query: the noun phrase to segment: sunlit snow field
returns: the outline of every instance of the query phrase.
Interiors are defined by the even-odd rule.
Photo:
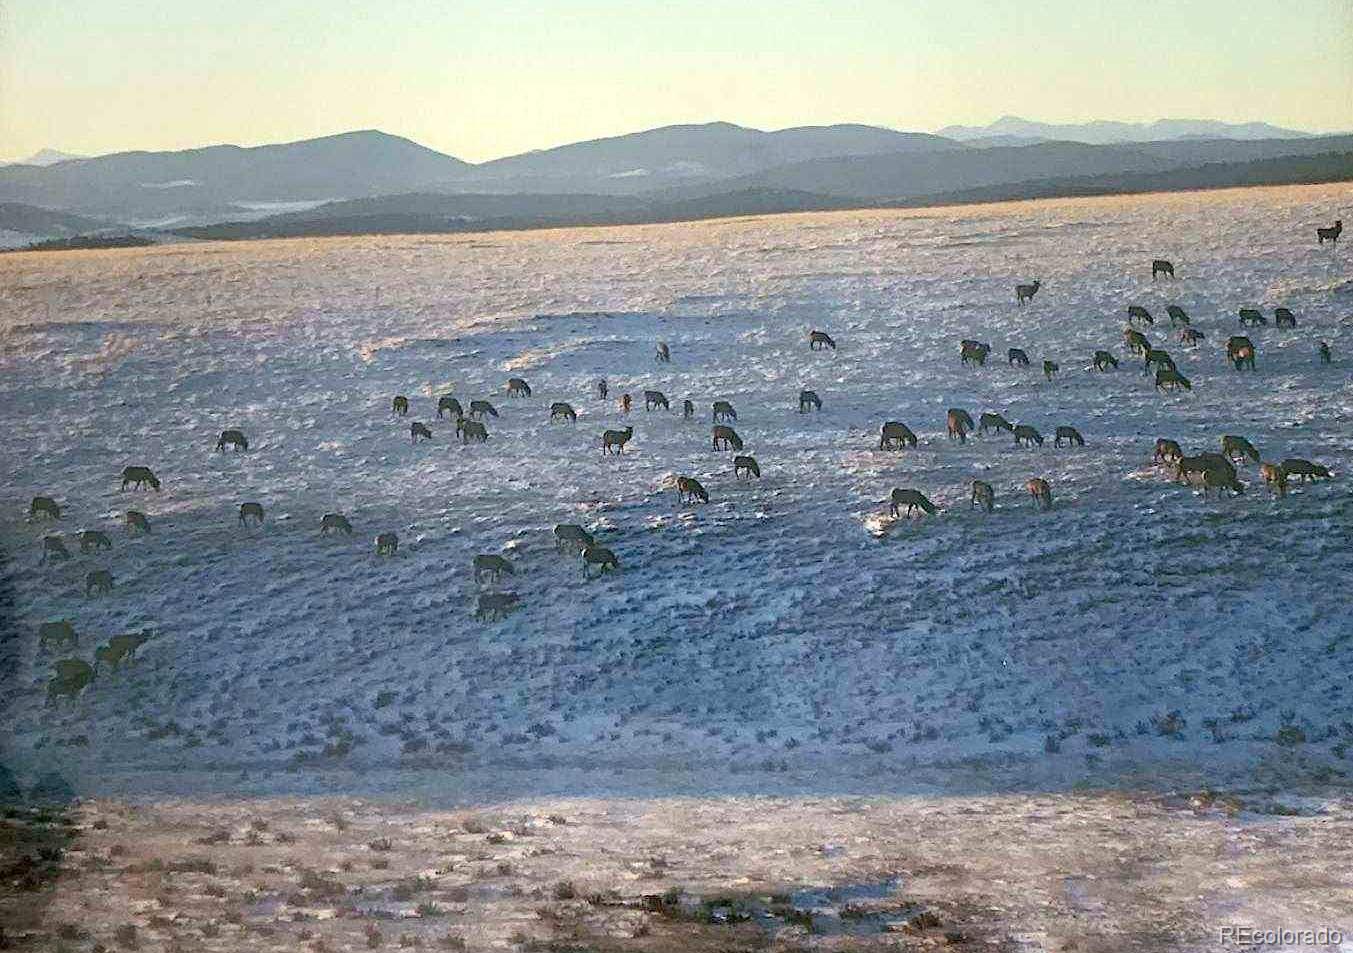
[[[1315,245],[1315,225],[1353,216],[1348,184],[909,211],[851,212],[607,229],[167,246],[130,251],[0,256],[0,350],[9,681],[1,759],[24,771],[56,764],[88,792],[183,783],[161,772],[187,767],[264,790],[303,788],[312,775],[380,767],[380,785],[442,785],[448,767],[510,792],[501,771],[546,769],[546,788],[604,789],[625,768],[659,791],[693,777],[706,789],[962,787],[1000,777],[1051,781],[1337,777],[1353,737],[1350,475],[1353,449],[1353,248]],[[1206,499],[1151,462],[1157,436],[1216,451],[1222,433],[1247,435],[1267,460],[1306,456],[1336,475],[1273,500],[1249,463],[1242,498]],[[128,668],[100,674],[79,699],[44,705],[54,659],[92,656],[109,635],[146,628],[156,633]],[[1144,304],[1193,391],[1159,394],[1120,339],[1128,304]],[[1292,308],[1296,330],[1257,329],[1258,372],[1236,373],[1221,353],[1240,307]],[[1008,435],[952,443],[943,430],[948,407],[1000,412],[1048,437],[1042,448],[1016,448]],[[476,553],[508,555],[522,607],[501,622],[476,621]],[[585,582],[579,558],[556,553],[549,530],[559,522],[580,522],[618,555],[621,571]],[[763,479],[735,481],[730,453],[710,450],[710,402],[727,398]],[[495,402],[488,443],[462,446],[434,406],[439,393]],[[923,490],[939,515],[894,522],[885,501],[892,487]],[[1192,350],[1174,342],[1164,311],[1179,303],[1208,337]],[[37,623],[65,617],[77,626],[78,648],[40,648]],[[903,420],[921,437],[917,450],[879,451],[882,422]],[[153,467],[164,490],[121,492],[118,474],[129,463]],[[710,505],[679,505],[673,478],[695,475],[711,493]],[[32,495],[52,495],[65,510],[57,526],[26,518]],[[601,454],[601,431],[632,424],[636,434],[622,457]],[[1052,483],[1054,510],[1037,512],[1023,487],[1035,475]],[[62,532],[75,558],[43,566],[41,538]],[[961,338],[991,342],[986,368],[959,365]],[[236,426],[249,436],[248,453],[213,452],[218,432]],[[106,529],[113,549],[80,556],[76,531]],[[972,478],[995,485],[995,513],[969,507]],[[149,514],[153,534],[129,539],[121,520],[129,507]],[[246,499],[263,503],[265,526],[242,530],[236,512]],[[355,535],[320,537],[321,515],[346,513]],[[111,569],[115,591],[86,599],[85,574]],[[1081,430],[1086,447],[1054,449],[1052,432],[1063,423]],[[1017,307],[1012,286],[1039,278],[1044,286],[1030,306]],[[664,390],[674,412],[644,412],[643,390]],[[548,421],[555,400],[578,408],[576,426]],[[1100,347],[1123,360],[1116,373],[1089,368]],[[377,557],[374,536],[397,531],[399,554]],[[1179,279],[1151,281],[1154,257],[1173,260]],[[812,328],[834,335],[838,351],[810,352]],[[797,413],[800,388],[822,396],[821,413]],[[528,379],[533,397],[508,399],[508,376]],[[411,421],[427,422],[435,439],[411,445]],[[1006,366],[1010,346],[1025,348],[1033,366]],[[391,415],[392,396],[410,397],[408,418]],[[656,341],[670,342],[672,363],[654,362]],[[1333,365],[1317,363],[1317,340],[1333,347]]]

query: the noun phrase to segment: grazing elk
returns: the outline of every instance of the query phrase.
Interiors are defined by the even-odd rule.
[[[1202,484],[1205,498],[1210,490],[1217,489],[1219,493],[1226,491],[1233,495],[1242,495],[1245,487],[1237,480],[1235,476],[1224,471],[1219,468],[1207,468],[1202,473]]]
[[[1133,353],[1138,354],[1143,354],[1151,349],[1151,344],[1148,338],[1142,333],[1133,328],[1124,328],[1123,338],[1126,344]]]
[[[248,439],[240,429],[228,429],[221,432],[214,450],[223,451],[228,446],[232,446],[236,452],[248,450]]]
[[[403,395],[397,395],[393,397],[392,406],[392,412],[397,415],[402,416],[407,415],[409,408],[409,402],[407,396]]]
[[[502,619],[519,605],[520,599],[518,594],[511,592],[482,593],[478,598],[475,614],[476,621],[497,621]]]
[[[1065,440],[1068,446],[1076,446],[1083,447],[1085,442],[1082,436],[1076,428],[1069,426],[1057,426],[1055,434],[1054,446],[1060,448]]]
[[[320,531],[321,535],[327,535],[332,532],[341,532],[351,537],[353,528],[348,519],[344,515],[330,513],[322,516]]]
[[[1097,371],[1105,371],[1111,369],[1117,369],[1119,362],[1113,355],[1104,350],[1096,350],[1094,356],[1093,361],[1093,365]]]
[[[1256,309],[1243,308],[1239,310],[1239,321],[1242,326],[1248,325],[1255,326],[1267,326],[1267,319],[1262,312]]]
[[[599,399],[605,400],[608,396],[609,388],[607,381],[603,378],[600,378],[596,383]]]
[[[1162,368],[1157,371],[1155,379],[1155,387],[1159,392],[1167,389],[1176,390],[1180,388],[1191,391],[1191,382],[1177,370]]]
[[[1332,360],[1332,354],[1331,349],[1326,341],[1320,341],[1318,345],[1318,356],[1320,364],[1330,364]]]
[[[798,402],[798,413],[804,413],[811,409],[812,410],[821,411],[822,406],[822,402],[816,392],[809,390],[801,390]]]
[[[45,648],[51,645],[78,645],[78,638],[75,628],[69,620],[64,620],[41,622],[38,627],[37,634],[40,647]]]
[[[1143,376],[1149,376],[1153,368],[1177,370],[1176,364],[1166,350],[1153,348],[1147,352],[1144,358]]]
[[[86,577],[85,596],[89,596],[96,593],[102,595],[111,592],[114,586],[111,573],[107,570],[100,569],[89,572]]]
[[[1053,503],[1053,497],[1049,482],[1043,478],[1032,478],[1026,482],[1026,487],[1036,507],[1045,510],[1051,510]]]
[[[947,433],[950,439],[957,439],[962,443],[966,443],[966,437],[974,428],[973,419],[964,409],[952,408],[947,411],[946,420]]]
[[[157,492],[161,489],[161,482],[149,468],[142,466],[127,466],[121,473],[122,484],[121,489],[126,490],[129,485],[139,489],[145,485],[148,485]]]
[[[1296,476],[1303,482],[1319,478],[1330,479],[1332,475],[1330,470],[1324,466],[1302,458],[1287,458],[1282,461],[1281,466],[1285,473],[1290,476]]]
[[[611,447],[615,448],[615,454],[620,456],[625,445],[633,436],[633,426],[620,430],[609,429],[604,431],[602,439],[603,453],[607,454],[611,453]]]
[[[433,436],[431,430],[425,424],[416,421],[410,424],[411,443],[416,444],[420,438],[427,440],[431,440]]]
[[[1031,301],[1041,288],[1041,281],[1036,280],[1031,284],[1017,284],[1015,290],[1017,300],[1017,304],[1022,306],[1027,302]]]
[[[1175,277],[1173,264],[1170,261],[1161,259],[1154,259],[1152,262],[1152,279],[1155,280],[1158,274],[1166,274],[1172,279]]]
[[[40,515],[47,519],[61,519],[61,509],[54,499],[44,496],[34,496],[31,501],[28,513],[30,519]]]
[[[397,554],[399,543],[398,535],[394,532],[385,532],[380,534],[376,537],[375,544],[376,554],[379,556],[392,556]]]
[[[509,560],[497,554],[477,554],[473,560],[473,575],[476,583],[481,583],[486,578],[491,578],[494,583],[498,582],[503,574],[515,575],[515,568]]]
[[[1279,497],[1285,497],[1288,490],[1287,473],[1281,464],[1275,464],[1263,461],[1260,465],[1259,471],[1267,486]]]
[[[72,558],[62,538],[54,535],[48,535],[43,538],[43,554],[40,560],[41,565],[54,560],[66,560]]]
[[[1318,244],[1322,245],[1327,240],[1336,245],[1342,231],[1342,221],[1337,219],[1332,227],[1317,227]]]
[[[971,486],[971,505],[982,507],[989,513],[994,510],[994,489],[991,484],[985,481],[974,479]]]
[[[905,424],[895,421],[887,421],[882,426],[879,449],[900,449],[907,446],[917,447],[917,437]]]
[[[1240,370],[1247,366],[1251,371],[1255,370],[1255,362],[1256,354],[1254,345],[1248,337],[1236,335],[1229,338],[1226,347],[1227,359],[1232,362],[1236,370]]]
[[[461,418],[457,420],[456,431],[460,437],[463,444],[467,444],[472,440],[483,443],[487,441],[489,436],[486,426],[480,421]]]
[[[655,361],[662,363],[671,363],[671,355],[669,345],[664,341],[659,341],[656,346],[655,355]]]
[[[1175,462],[1175,482],[1189,483],[1192,475],[1196,474],[1202,476],[1207,470],[1215,470],[1233,481],[1236,477],[1235,467],[1227,457],[1216,453],[1201,453],[1191,456],[1181,456]]]
[[[482,419],[485,415],[497,418],[499,415],[494,406],[489,402],[485,400],[471,400],[470,405],[469,416],[476,419]]]
[[[1015,426],[1001,414],[993,412],[984,412],[979,415],[979,433],[984,436],[989,429],[997,431],[1013,432]]]
[[[526,397],[530,397],[532,392],[530,386],[523,378],[513,377],[508,379],[506,393],[509,398]]]
[[[568,402],[555,402],[551,404],[550,413],[550,421],[552,422],[557,419],[562,419],[575,424],[577,419],[577,414],[574,408]]]
[[[151,525],[147,516],[143,512],[132,510],[128,510],[125,515],[125,522],[126,532],[130,535],[151,534]]]
[[[692,401],[688,399],[683,399],[682,410],[683,418],[687,420],[693,419],[695,411],[695,407]]]
[[[1129,323],[1139,320],[1148,325],[1154,325],[1154,319],[1147,309],[1141,306],[1133,305],[1128,307],[1127,311]]]
[[[1190,319],[1187,313],[1178,305],[1171,304],[1167,306],[1167,314],[1171,320],[1172,325],[1179,325],[1188,326],[1190,323]]]
[[[714,450],[732,450],[739,451],[743,449],[744,445],[742,440],[733,428],[725,425],[714,425],[712,433],[712,446]]]
[[[1007,354],[1008,365],[1017,365],[1027,367],[1030,362],[1026,352],[1019,348],[1009,348]]]
[[[134,660],[137,649],[152,637],[150,632],[120,634],[113,637],[106,643],[95,650],[95,669],[105,664],[115,673],[125,661],[128,665]]]
[[[1283,307],[1277,307],[1274,312],[1275,327],[1280,328],[1297,328],[1297,320],[1294,314],[1290,309]]]
[[[1016,447],[1022,445],[1030,446],[1035,445],[1042,446],[1044,439],[1034,426],[1022,424],[1013,427],[1014,442]]]
[[[734,456],[733,462],[734,466],[735,478],[741,478],[744,472],[750,480],[751,477],[761,478],[761,474],[758,463],[754,457],[747,455]]]
[[[1256,463],[1260,461],[1260,454],[1250,441],[1243,436],[1233,435],[1223,435],[1221,439],[1221,451],[1229,459],[1233,461],[1249,458]]]
[[[75,698],[94,680],[95,674],[93,667],[82,660],[73,658],[56,661],[52,664],[56,674],[48,683],[47,692],[47,704],[53,704],[59,696],[65,695]]]
[[[85,530],[78,535],[82,554],[101,549],[112,549],[112,544],[106,533],[96,530]]]
[[[553,530],[556,549],[561,552],[571,549],[582,550],[594,544],[594,537],[580,526],[576,524],[557,524]]]
[[[679,501],[683,503],[699,501],[705,503],[710,503],[709,494],[699,481],[692,477],[678,476],[676,483]]]
[[[909,519],[917,509],[934,516],[938,511],[934,504],[919,490],[895,488],[890,493],[890,513],[892,517],[899,518],[901,514],[901,507],[906,505],[906,515]]]
[[[1177,340],[1181,343],[1187,346],[1196,346],[1197,343],[1205,339],[1205,335],[1202,331],[1189,327],[1187,327],[1180,331]]]
[[[645,408],[646,411],[650,411],[656,407],[660,407],[665,410],[670,410],[668,399],[663,392],[655,390],[644,390]]]
[[[731,403],[725,400],[719,400],[712,403],[713,420],[717,422],[723,420],[738,420],[737,414]]]
[[[264,510],[261,504],[254,502],[245,502],[240,505],[239,510],[238,521],[241,526],[247,527],[252,519],[256,525],[262,525],[264,521]]]
[[[1178,441],[1166,438],[1157,438],[1153,459],[1155,463],[1174,463],[1181,459],[1184,455]]]
[[[627,415],[630,413],[632,406],[632,396],[628,393],[623,393],[621,399],[622,414]]]
[[[836,344],[832,337],[825,332],[813,330],[809,334],[810,350],[820,350],[826,348],[836,350]]]
[[[456,420],[464,417],[464,410],[458,399],[450,395],[443,395],[439,397],[437,405],[437,415],[440,420],[444,413],[451,413]]]
[[[961,343],[961,350],[960,355],[962,364],[974,363],[983,367],[990,351],[989,344],[970,340],[966,340]]]
[[[581,556],[584,580],[590,578],[590,567],[594,565],[599,566],[598,577],[608,571],[620,569],[618,559],[610,549],[593,543],[583,550]]]
[[[1060,370],[1059,364],[1050,360],[1043,360],[1043,372],[1047,381],[1052,381],[1054,374]]]

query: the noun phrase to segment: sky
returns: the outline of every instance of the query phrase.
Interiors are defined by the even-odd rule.
[[[762,128],[852,121],[927,132],[951,123],[983,124],[1008,113],[1053,122],[1101,119],[1211,118],[1232,121],[1260,120],[1311,131],[1353,130],[1353,0],[854,0],[738,0],[723,4],[690,0],[263,0],[0,0],[0,157],[22,157],[47,146],[79,154],[284,141],[374,127],[471,161],[674,123],[722,120]]]

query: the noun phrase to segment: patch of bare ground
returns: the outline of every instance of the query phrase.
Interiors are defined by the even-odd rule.
[[[15,810],[4,822],[1,916],[11,948],[36,951],[478,949],[629,951],[1031,949],[1088,952],[1214,950],[1220,927],[1232,925],[1353,928],[1353,800],[1329,798],[1286,802],[1198,796],[1168,798],[1089,793],[937,798],[749,798],[517,802],[475,810],[431,810],[409,804],[333,799],[265,799],[227,802],[85,803],[70,810],[71,828],[59,815]]]

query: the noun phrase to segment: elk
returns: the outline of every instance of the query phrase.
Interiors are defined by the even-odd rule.
[[[655,407],[660,407],[665,410],[670,410],[668,399],[663,392],[654,390],[644,390],[645,408],[646,411],[650,411]]]
[[[991,484],[985,481],[974,479],[971,486],[971,505],[982,507],[989,513],[994,510],[994,490]]]
[[[509,398],[526,397],[530,397],[532,392],[529,385],[523,378],[513,377],[507,381],[507,394]]]
[[[1176,473],[1175,478],[1177,482],[1188,483],[1190,475],[1195,474],[1201,475],[1210,470],[1214,470],[1224,475],[1230,480],[1235,480],[1236,472],[1234,466],[1229,459],[1220,454],[1212,453],[1201,453],[1193,456],[1181,456],[1175,462]]]
[[[215,448],[216,451],[223,451],[228,445],[233,447],[236,452],[248,450],[248,440],[242,431],[238,429],[228,429],[221,432]]]
[[[437,405],[437,415],[440,420],[445,412],[451,413],[457,419],[464,417],[464,411],[458,399],[450,395],[443,395],[439,397]]]
[[[1157,463],[1171,463],[1176,462],[1184,456],[1181,448],[1177,441],[1166,438],[1157,438],[1153,460]]]
[[[1036,280],[1031,284],[1017,284],[1015,290],[1017,300],[1017,304],[1022,306],[1027,302],[1032,300],[1041,287],[1041,281]]]
[[[1294,314],[1290,309],[1283,307],[1277,307],[1274,312],[1275,327],[1280,328],[1297,328],[1297,320]]]
[[[490,578],[495,582],[499,581],[502,574],[515,575],[515,568],[509,560],[497,554],[477,554],[473,560],[473,575],[476,583],[480,583],[486,578]]]
[[[1113,355],[1106,351],[1102,350],[1096,350],[1093,359],[1093,365],[1095,369],[1102,372],[1111,368],[1116,370],[1120,363]]]
[[[1166,274],[1172,279],[1175,277],[1173,264],[1170,261],[1161,259],[1154,259],[1152,262],[1152,279],[1155,280],[1158,274]]]
[[[1032,425],[1017,425],[1013,428],[1014,442],[1016,446],[1024,445],[1031,446],[1035,444],[1039,446],[1043,445],[1044,439],[1041,435]]]
[[[1221,444],[1222,453],[1229,459],[1233,461],[1248,458],[1256,462],[1260,462],[1260,455],[1256,448],[1245,437],[1236,435],[1222,435]]]
[[[61,519],[61,509],[54,499],[44,496],[34,496],[31,502],[28,515],[31,519],[40,515],[47,519]]]
[[[1282,461],[1281,466],[1286,475],[1299,477],[1303,483],[1318,478],[1330,479],[1332,475],[1330,470],[1326,467],[1302,458],[1287,458]]]
[[[628,393],[623,393],[621,398],[622,414],[627,415],[630,413],[632,405],[632,396]]]
[[[1186,390],[1191,390],[1191,382],[1183,375],[1179,371],[1161,367],[1156,373],[1155,386],[1159,392],[1167,388],[1175,390],[1181,387]]]
[[[1186,327],[1179,333],[1177,341],[1188,346],[1194,346],[1199,342],[1205,339],[1205,334],[1201,331],[1190,327]]]
[[[747,455],[735,456],[733,462],[734,466],[735,478],[740,478],[745,471],[749,479],[754,476],[759,479],[761,475],[758,463],[754,457]]]
[[[113,588],[113,579],[111,573],[107,570],[100,569],[91,571],[87,574],[85,592],[86,596],[96,593],[102,595],[111,592]]]
[[[375,542],[376,554],[379,556],[392,556],[397,554],[399,544],[398,535],[393,532],[384,532],[377,536]]]
[[[979,366],[983,366],[990,351],[990,346],[982,342],[970,341],[964,341],[961,345],[961,364],[975,363]]]
[[[134,661],[136,650],[152,637],[150,632],[120,634],[113,637],[107,642],[95,650],[95,668],[102,664],[107,664],[115,673],[123,662],[129,663]]]
[[[1128,307],[1127,311],[1129,323],[1139,320],[1148,325],[1154,325],[1154,319],[1147,309],[1141,306],[1133,305]]]
[[[457,420],[456,429],[463,444],[467,444],[472,440],[483,443],[487,441],[489,436],[486,426],[480,421],[461,418]]]
[[[352,535],[353,529],[348,519],[344,515],[330,513],[322,516],[320,531],[321,535],[327,535],[332,532],[341,532],[348,536]]]
[[[609,387],[607,381],[603,378],[597,380],[596,386],[598,393],[599,399],[605,400],[608,395]]]
[[[822,402],[816,392],[809,390],[804,390],[800,392],[798,404],[798,412],[802,413],[806,412],[810,409],[820,411],[822,407]]]
[[[65,545],[64,541],[60,536],[48,535],[43,538],[43,553],[40,563],[45,564],[54,560],[65,560],[71,558],[70,554]]]
[[[1239,320],[1241,325],[1263,326],[1267,326],[1267,320],[1260,310],[1255,309],[1243,308],[1239,310]]]
[[[1219,493],[1224,490],[1234,495],[1244,494],[1244,485],[1239,483],[1235,476],[1217,468],[1207,468],[1202,473],[1202,484],[1205,498],[1211,489],[1217,489]]]
[[[607,429],[603,434],[602,438],[603,454],[609,454],[614,446],[616,456],[621,454],[625,445],[633,436],[633,426],[620,430]]]
[[[1144,359],[1143,376],[1149,376],[1153,367],[1177,370],[1175,363],[1166,350],[1153,348],[1147,352]]]
[[[1043,371],[1047,381],[1052,381],[1055,373],[1060,369],[1058,364],[1050,360],[1043,360]]]
[[[256,502],[245,502],[240,505],[239,510],[238,521],[241,526],[248,526],[251,519],[258,525],[262,525],[264,521],[264,511],[262,505]]]
[[[1332,227],[1317,227],[1318,244],[1322,245],[1328,239],[1332,244],[1336,244],[1342,232],[1342,221],[1337,219]]]
[[[1172,325],[1181,325],[1188,326],[1190,323],[1190,319],[1187,313],[1178,305],[1171,304],[1167,306],[1167,314],[1171,320]]]
[[[590,578],[590,567],[594,565],[599,567],[598,577],[608,571],[619,569],[618,558],[609,548],[594,544],[583,549],[581,556],[584,580]]]
[[[475,616],[478,621],[500,620],[517,607],[521,599],[516,593],[508,592],[482,593],[478,598]]]
[[[688,399],[683,400],[682,408],[683,418],[689,420],[693,418],[695,411],[694,403]]]
[[[582,550],[594,544],[594,537],[577,524],[557,524],[553,530],[556,549],[561,552],[570,549]]]
[[[1142,333],[1133,328],[1124,328],[1124,341],[1132,352],[1136,354],[1143,354],[1151,349],[1151,345],[1149,339]]]
[[[743,449],[744,445],[742,440],[733,428],[725,425],[714,425],[712,433],[712,445],[714,450],[729,449],[739,451]]]
[[[950,439],[957,439],[962,443],[966,443],[966,435],[975,428],[971,417],[964,409],[952,408],[947,411],[946,422],[947,433]],[[914,435],[912,441],[914,446],[915,440]]]
[[[49,621],[40,623],[37,630],[39,645],[44,648],[50,645],[59,645],[63,644],[78,645],[78,639],[76,631],[72,623],[68,620],[63,619],[58,621]]]
[[[568,402],[555,402],[551,404],[550,413],[550,421],[552,422],[557,419],[562,419],[575,424],[577,419],[577,414],[574,408]]]
[[[149,468],[142,466],[128,466],[121,472],[122,484],[121,489],[126,490],[129,485],[139,488],[148,485],[157,492],[161,489],[161,482]]]
[[[1255,367],[1255,348],[1251,340],[1245,336],[1237,335],[1229,338],[1226,347],[1227,358],[1232,362],[1237,371],[1247,366],[1253,371]]]
[[[1019,348],[1009,348],[1007,354],[1008,365],[1017,365],[1028,367],[1030,362],[1026,352]]]
[[[1320,341],[1318,345],[1318,356],[1321,364],[1330,364],[1332,360],[1332,354],[1330,346],[1324,341]]]
[[[712,403],[713,418],[716,422],[723,420],[737,420],[737,414],[731,403],[725,400],[719,400]]]
[[[1279,497],[1285,497],[1288,488],[1287,479],[1287,473],[1281,464],[1275,464],[1263,461],[1260,465],[1259,471],[1267,486]]]
[[[671,355],[669,345],[664,341],[660,341],[656,343],[655,357],[655,361],[662,363],[671,363]]]
[[[497,418],[499,415],[494,406],[489,402],[485,400],[471,400],[470,406],[469,416],[476,419],[480,419],[486,415]]]
[[[678,476],[676,483],[679,501],[683,503],[699,501],[705,503],[710,503],[709,494],[699,481],[692,477]]]
[[[96,530],[85,530],[79,534],[80,549],[82,553],[87,553],[95,550],[112,548],[111,540],[104,532]]]
[[[906,515],[909,519],[917,509],[932,515],[938,512],[934,504],[919,490],[895,488],[890,493],[890,513],[892,517],[899,518],[901,514],[901,507],[906,505]]]
[[[409,409],[409,402],[407,396],[403,395],[397,395],[393,397],[392,406],[392,412],[397,415],[402,416],[407,414]]]
[[[151,525],[146,515],[140,511],[128,510],[125,515],[125,522],[126,532],[130,535],[151,534]]]
[[[1014,426],[1002,414],[991,412],[984,412],[979,415],[979,433],[983,435],[990,429],[997,431],[1013,432]]]
[[[433,436],[431,431],[425,424],[416,421],[410,424],[411,443],[416,444],[420,438],[427,440],[431,440]]]
[[[1053,497],[1049,482],[1045,478],[1031,478],[1026,483],[1026,487],[1036,507],[1045,510],[1051,510],[1053,503]]]
[[[1082,436],[1076,428],[1069,426],[1057,426],[1055,434],[1054,446],[1060,448],[1065,439],[1068,446],[1073,445],[1083,447],[1085,442]]]
[[[57,661],[52,664],[57,674],[48,682],[47,695],[47,703],[52,704],[60,695],[67,695],[71,697],[78,697],[85,687],[93,681],[95,674],[94,669],[83,660],[71,658]]]
[[[879,449],[900,449],[906,446],[917,447],[917,436],[904,424],[897,421],[888,421],[883,424],[880,437]]]
[[[817,330],[811,330],[809,336],[810,350],[820,350],[826,348],[836,351],[836,344],[832,337],[825,332]]]

